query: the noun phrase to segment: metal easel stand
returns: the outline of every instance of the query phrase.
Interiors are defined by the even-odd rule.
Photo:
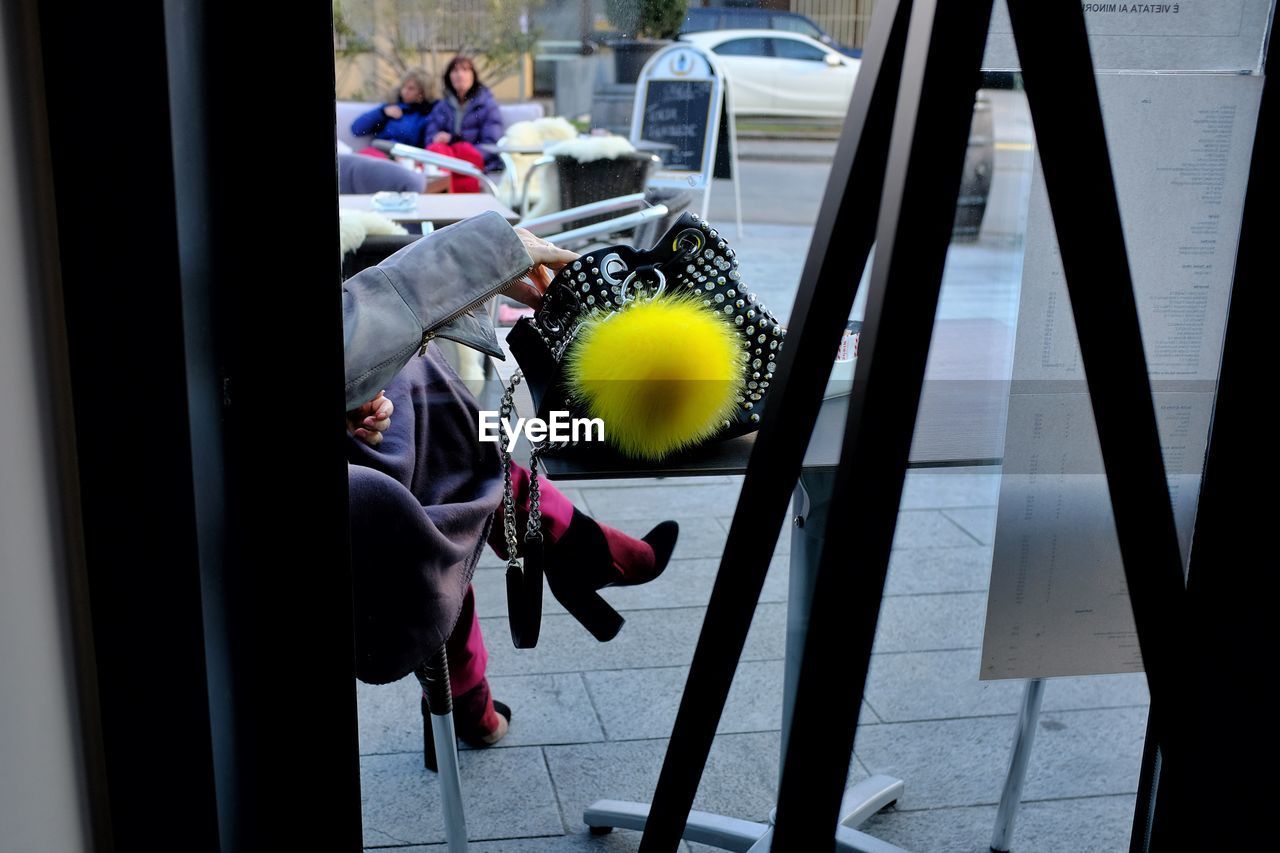
[[[723,107],[728,135],[728,147],[730,159],[730,167],[734,192],[736,224],[736,235],[739,240],[743,239],[743,227],[741,193],[741,178],[737,146],[736,121],[732,102],[733,96],[732,91],[726,84]],[[708,181],[707,198],[704,198],[704,220],[706,216],[707,200],[710,193],[710,180]]]
[[[834,472],[816,471],[803,474],[793,496],[794,519],[788,603],[782,722],[783,740],[780,751],[785,755],[804,640],[813,593],[813,583]],[[901,853],[901,849],[855,829],[880,810],[892,804],[903,794],[904,781],[887,775],[875,775],[849,788],[843,795],[835,837],[835,848],[846,853]],[[769,851],[772,842],[774,813],[766,824],[700,811],[690,811],[682,839],[731,851]],[[649,804],[601,799],[585,809],[584,820],[594,834],[607,834],[613,827],[644,830],[650,810]]]
[[[694,810],[689,813],[683,836],[684,840],[739,853],[768,853],[771,848],[773,833],[773,814],[768,825],[700,811]],[[602,800],[594,804],[584,813],[593,834],[605,834],[614,827],[638,830],[643,830],[648,818],[650,806],[642,803]],[[835,831],[835,849],[847,853],[905,853],[902,849],[841,824]],[[867,784],[877,779],[884,779],[889,777],[874,777],[861,784]],[[861,794],[859,785],[848,792]],[[589,822],[592,816],[603,822],[596,824]]]
[[[448,853],[466,853],[468,847],[466,825],[461,792],[461,783],[452,706],[451,689],[445,650],[442,646],[437,654],[418,668],[415,673],[424,691],[431,717],[432,734],[438,765],[438,778],[440,782],[446,841]]]
[[[739,240],[743,238],[742,221],[742,211],[739,164],[736,140],[736,126],[731,114],[727,113],[728,117],[727,122],[730,129],[729,144],[733,190],[734,194],[736,225],[736,235]],[[714,174],[707,178],[703,193],[701,215],[705,220],[708,216],[711,191],[714,179]],[[725,111],[729,110],[726,96],[726,102]]]
[[[739,165],[737,149],[736,122],[732,104],[733,95],[725,74],[714,54],[706,51],[704,58],[724,83],[720,109],[722,114],[715,117],[718,126],[723,125],[727,135],[727,145],[730,161],[731,181],[733,185],[735,205],[736,234],[738,239],[743,239],[742,222],[742,212]],[[706,176],[706,181],[703,191],[701,215],[704,220],[708,218],[711,191],[715,177],[717,153],[714,149],[710,154],[711,166]],[[719,133],[717,129],[712,147],[718,149]]]
[[[775,542],[787,517],[788,495],[799,483],[807,439],[814,429],[831,366],[873,244],[880,211],[880,194],[870,189],[883,186],[912,0],[881,0],[873,18],[867,53],[836,155],[788,329],[790,341],[779,359],[782,376],[764,413],[681,702],[652,806],[600,800],[585,812],[584,821],[600,832],[613,826],[644,830],[640,853],[671,853],[685,839],[732,850],[787,849],[774,841],[775,826],[695,812],[691,808],[768,569],[772,549],[759,547],[761,542]],[[810,849],[833,848],[887,853],[898,849],[839,823],[839,802],[833,804],[831,821],[814,822],[814,831],[824,839]],[[896,796],[891,779],[856,787],[844,816],[854,823]],[[792,630],[801,630],[808,618],[799,593],[789,605],[789,618],[799,616]],[[822,486],[808,484],[795,498],[802,509]],[[798,654],[798,643],[789,641],[788,658]],[[801,547],[797,553],[812,554],[814,549]],[[784,732],[791,717],[784,709]],[[797,575],[807,573],[793,561]],[[855,798],[870,805],[858,809]]]
[[[847,548],[825,548],[821,554],[771,844],[780,851],[830,850],[866,679],[941,279],[991,4],[941,3],[934,0],[887,0],[877,4],[864,61],[793,311],[792,341],[781,356],[782,377],[762,421],[689,674],[640,847],[641,853],[674,852],[683,834],[767,571],[768,553],[754,544],[776,539],[785,513],[785,489],[795,485],[830,365],[874,236],[876,247],[856,381],[862,392],[852,398],[829,512],[842,523],[841,535],[859,544],[853,572]],[[1160,743],[1170,754],[1179,749],[1191,703],[1178,669],[1186,629],[1185,590],[1128,265],[1082,11],[1078,3],[1010,0],[1008,7],[1020,56],[1097,426],[1125,571],[1153,701],[1178,716],[1161,724]],[[885,204],[851,205],[850,185]]]
[[[898,200],[896,208],[886,205],[872,276],[856,383],[862,390],[852,400],[829,514],[843,522],[841,534],[861,544],[852,568],[843,550],[827,546],[821,555],[774,832],[779,850],[815,850],[827,845],[824,828],[837,811],[839,789],[852,751],[857,708],[869,664],[908,448],[902,437],[911,434],[945,256],[944,233],[959,183],[958,163],[937,157],[936,151],[957,150],[973,93],[970,75],[978,72],[991,10],[990,3],[968,4],[916,0],[906,54],[903,88],[887,175],[884,197]],[[1012,31],[1018,48],[1093,409],[1141,651],[1152,696],[1185,717],[1194,706],[1178,665],[1186,659],[1185,589],[1148,376],[1082,8],[1075,3],[1008,0]],[[1160,743],[1171,752],[1183,749],[1186,720],[1161,720]],[[828,675],[838,664],[849,677],[833,690]],[[865,493],[876,498],[860,507],[855,498]]]
[[[819,539],[811,605],[795,696],[795,708],[783,762],[773,843],[780,852],[829,849],[825,829],[839,818],[843,786],[852,756],[859,710],[866,684],[939,295],[963,159],[939,152],[960,152],[965,145],[991,5],[916,1],[912,6],[885,180],[859,358],[844,427],[839,465],[830,475],[828,518],[832,536]]]
[[[1009,767],[998,808],[991,846],[992,853],[1010,853],[1014,828],[1035,734],[1044,688],[1044,678],[1028,679],[1025,685],[1021,709],[1014,737]]]

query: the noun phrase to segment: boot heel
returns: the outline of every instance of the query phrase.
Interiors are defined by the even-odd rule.
[[[600,642],[610,641],[618,634],[625,622],[624,618],[606,602],[598,592],[583,588],[571,590],[557,589],[557,585],[551,584],[552,592],[561,604]]]

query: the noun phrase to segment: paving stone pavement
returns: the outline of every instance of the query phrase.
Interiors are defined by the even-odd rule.
[[[508,640],[501,562],[476,571],[477,601],[488,643],[492,689],[515,709],[509,738],[487,750],[462,749],[461,756],[469,831],[476,851],[635,851],[640,834],[621,830],[600,838],[586,834],[580,811],[596,798],[649,800],[663,759],[741,479],[723,478],[584,482],[573,489],[580,506],[637,534],[669,512],[692,532],[663,577],[644,587],[608,591],[628,622],[614,642],[600,645],[547,595],[542,640],[535,650],[513,650]],[[850,778],[885,772],[906,780],[906,793],[896,806],[874,817],[865,830],[911,850],[983,850],[988,844],[1022,691],[1022,683],[977,680],[998,475],[990,471],[912,472],[906,484]],[[1146,721],[1147,692],[1141,674],[1049,680],[1018,826],[1019,850],[1120,850],[1127,845]],[[779,544],[695,807],[752,820],[765,820],[776,793],[788,570],[785,543]],[[439,850],[443,839],[437,780],[421,766],[422,727],[416,683],[410,678],[390,686],[358,686],[365,842],[369,849]],[[690,843],[689,852],[712,849]]]
[[[681,536],[671,565],[660,579],[643,587],[608,590],[604,595],[628,620],[619,636],[607,645],[596,642],[547,594],[542,641],[535,650],[514,650],[509,640],[502,561],[487,553],[476,572],[477,605],[490,653],[489,673],[495,694],[515,709],[510,735],[493,749],[460,751],[471,849],[480,853],[617,853],[637,850],[640,834],[624,831],[590,837],[581,821],[581,810],[596,798],[650,800],[719,564],[742,478],[720,477],[565,482],[566,494],[585,511],[636,536],[668,516],[681,521]],[[981,682],[978,675],[999,483],[998,469],[910,471],[905,487],[849,779],[890,772],[906,780],[903,799],[862,827],[877,837],[914,851],[987,851],[1023,688],[1022,682]],[[1149,699],[1142,675],[1051,679],[1047,684],[1014,844],[1019,851],[1119,851],[1128,846]],[[756,821],[765,820],[776,794],[790,538],[786,531],[780,538],[695,807]],[[411,678],[388,686],[357,686],[365,843],[368,849],[443,850],[438,781],[421,767],[422,729],[416,682]],[[971,243],[951,247],[939,317],[1014,319],[1019,251]],[[742,258],[745,278],[776,313],[788,316],[812,227],[748,222]],[[680,851],[701,853],[712,848],[686,843]]]

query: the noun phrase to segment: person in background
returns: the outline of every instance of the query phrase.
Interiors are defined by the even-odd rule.
[[[489,172],[501,170],[501,161],[497,153],[483,153],[475,146],[496,143],[503,134],[504,126],[498,105],[490,90],[481,83],[471,59],[459,54],[448,63],[443,78],[445,96],[437,102],[427,117],[423,130],[424,146],[429,150],[464,160]],[[466,176],[452,175],[450,192],[478,192],[480,188],[477,179]]]
[[[352,123],[351,132],[357,136],[373,135],[375,139],[393,141],[421,148],[427,119],[436,103],[430,98],[426,80],[420,73],[415,71],[405,75],[397,91],[388,102],[361,115]],[[358,153],[385,159],[387,155],[369,146]]]
[[[343,304],[351,554],[372,555],[352,575],[355,620],[356,678],[368,684],[392,683],[411,673],[442,640],[448,661],[457,736],[474,747],[490,746],[507,735],[512,709],[493,698],[486,674],[487,654],[470,581],[484,544],[506,559],[504,473],[497,445],[477,440],[479,405],[430,340],[431,335],[449,338],[498,357],[503,354],[483,307],[465,309],[498,292],[536,309],[556,270],[578,259],[577,253],[558,248],[490,212],[435,231],[343,282]],[[547,574],[558,573],[563,587],[588,595],[606,587],[639,585],[656,579],[667,566],[678,537],[678,523],[666,520],[638,539],[587,516],[543,476],[538,496]],[[532,501],[529,470],[511,465],[511,504],[519,533],[524,534]],[[434,757],[424,701],[424,762],[432,768]],[[568,603],[568,611],[587,626],[592,614]],[[448,637],[441,637],[440,626],[453,625]]]

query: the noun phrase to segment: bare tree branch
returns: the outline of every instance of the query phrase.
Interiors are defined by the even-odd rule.
[[[479,77],[491,86],[517,72],[525,54],[532,51],[540,34],[528,25],[528,13],[542,5],[546,0],[332,0],[335,25],[335,55],[347,58],[371,53],[376,58],[373,84],[380,91],[391,91],[412,68],[424,67],[430,77],[437,78],[443,73],[440,52],[463,52],[473,57]]]

